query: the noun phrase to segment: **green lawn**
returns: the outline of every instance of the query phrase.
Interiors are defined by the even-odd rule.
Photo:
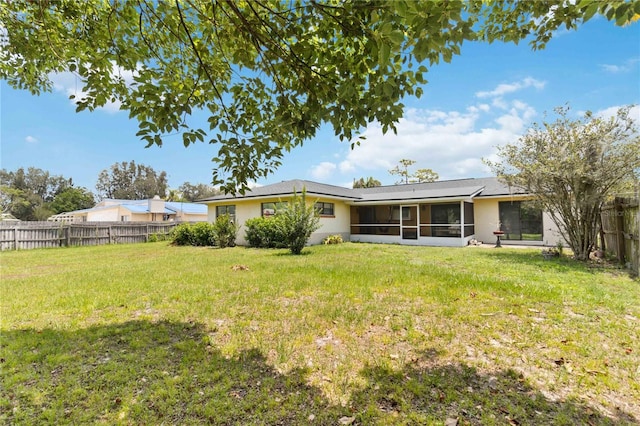
[[[464,424],[634,424],[640,422],[640,284],[623,271],[574,263],[566,258],[544,261],[537,249],[435,248],[364,244],[307,247],[302,256],[290,256],[286,250],[226,249],[174,247],[161,243],[23,251],[1,253],[1,349],[0,423],[13,424],[296,424],[444,424],[449,418]]]

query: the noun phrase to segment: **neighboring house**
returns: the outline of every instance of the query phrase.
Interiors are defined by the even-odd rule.
[[[151,221],[175,221],[194,222],[207,221],[207,207],[201,204],[185,202],[170,202],[163,200],[157,196],[152,199],[144,200],[131,200],[105,199],[101,201],[93,208],[63,213],[50,217],[48,221],[72,222],[120,221],[124,222]]]
[[[494,177],[351,189],[304,180],[291,180],[252,189],[241,195],[219,195],[200,201],[208,205],[208,220],[213,221],[221,214],[230,214],[241,227],[238,234],[238,244],[246,244],[244,224],[250,218],[273,215],[295,192],[306,190],[308,201],[315,203],[320,215],[320,229],[311,235],[310,244],[318,244],[328,235],[341,234],[343,239],[358,242],[393,243],[413,245],[448,246],[466,246],[472,238],[487,243],[495,243],[496,238],[493,232],[499,228],[504,231],[503,244],[555,245],[560,238],[555,225],[547,214],[534,207],[530,202],[531,196],[501,183]]]
[[[15,218],[16,217],[9,213],[8,213],[1,213],[0,216],[0,221],[3,222],[19,222],[22,220]]]

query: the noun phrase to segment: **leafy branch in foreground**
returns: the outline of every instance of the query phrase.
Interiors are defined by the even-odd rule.
[[[162,145],[164,135],[180,133],[185,146],[202,141],[218,145],[212,184],[224,183],[223,191],[245,190],[248,181],[266,176],[280,165],[283,154],[314,136],[321,125],[329,124],[341,140],[352,141],[369,122],[378,121],[384,131],[393,130],[404,112],[403,97],[421,95],[427,69],[460,53],[462,43],[473,40],[517,42],[528,38],[534,49],[543,48],[558,27],[574,28],[598,13],[620,25],[628,24],[640,10],[640,2],[551,0],[544,2],[506,0],[490,2],[475,0],[460,2],[411,1],[263,0],[240,2],[229,0],[181,0],[158,2],[149,0],[106,2],[102,0],[6,1],[0,4],[0,77],[16,89],[26,89],[35,94],[52,89],[51,75],[67,71],[76,74],[81,95],[76,98],[77,110],[93,110],[109,103],[118,105],[140,124],[137,135],[148,145]],[[209,116],[207,125],[193,124],[192,114],[203,110]]]

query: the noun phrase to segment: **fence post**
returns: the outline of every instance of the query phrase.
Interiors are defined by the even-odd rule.
[[[614,209],[616,220],[616,237],[618,253],[618,259],[621,264],[625,264],[626,255],[625,253],[624,222],[624,211],[622,203],[624,201],[621,199],[616,197],[615,202],[615,211]]]
[[[64,230],[65,228],[65,246],[68,247],[70,246],[70,239],[71,229],[71,225],[67,224],[66,223]]]
[[[14,233],[14,249],[17,250],[19,249],[18,244],[18,227],[14,227],[13,229]]]

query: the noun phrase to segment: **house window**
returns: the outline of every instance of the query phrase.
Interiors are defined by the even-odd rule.
[[[542,241],[543,234],[542,217],[542,211],[530,201],[508,201],[499,203],[499,213],[501,229],[505,233],[503,239],[508,240],[517,240]]]
[[[454,204],[435,204],[431,205],[431,210],[432,236],[437,237],[461,237],[461,212],[460,203]]]
[[[334,203],[320,202],[316,202],[318,203],[315,203],[314,207],[320,216],[334,216]]]
[[[351,234],[358,235],[366,234],[370,235],[393,236],[400,236],[400,206],[378,205],[380,206],[353,206],[350,208],[351,224]]]
[[[391,209],[391,219],[395,221],[399,221],[400,219],[400,213],[402,210],[402,220],[404,221],[411,220],[411,210],[409,209],[403,209],[401,210],[400,206],[392,206]]]
[[[130,216],[126,215],[122,215],[124,216],[121,216],[121,220],[122,222],[126,222],[130,220]]]
[[[220,206],[216,206],[216,218],[226,214],[230,216],[232,222],[235,222],[235,205],[222,205]]]
[[[266,202],[268,203],[263,203],[261,204],[261,208],[262,216],[265,217],[269,217],[275,215],[278,211],[279,210],[283,208],[287,205],[287,202]]]

